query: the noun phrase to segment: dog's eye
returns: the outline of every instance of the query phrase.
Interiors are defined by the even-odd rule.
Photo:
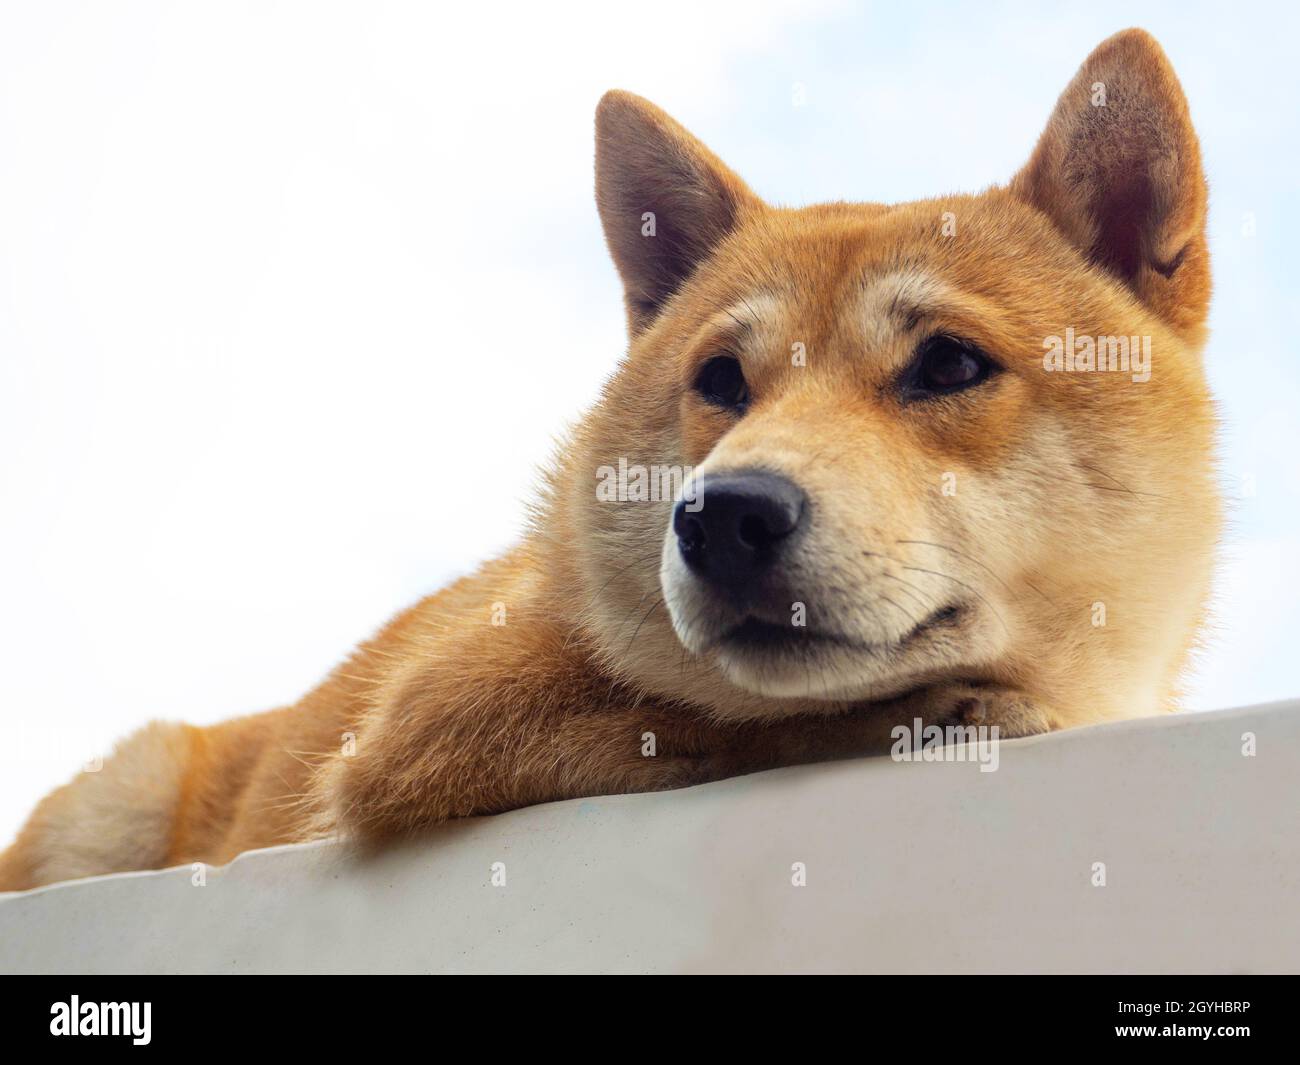
[[[955,338],[946,336],[935,336],[925,341],[919,350],[912,379],[912,391],[918,394],[940,394],[956,392],[979,384],[987,378],[993,367],[988,357],[971,345]]]
[[[696,378],[694,387],[704,399],[717,406],[732,409],[743,409],[749,401],[748,387],[739,361],[733,356],[715,356],[707,361],[701,368]]]

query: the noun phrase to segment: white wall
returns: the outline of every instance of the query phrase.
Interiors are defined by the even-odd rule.
[[[1004,743],[992,773],[973,762],[898,763],[884,757],[770,772],[670,793],[577,800],[460,822],[363,862],[328,843],[251,852],[224,869],[117,875],[0,898],[0,971],[24,973],[321,972],[672,972],[719,971],[1220,973],[1293,972],[1300,966],[1300,830],[1293,783],[1300,772],[1300,702],[1266,707],[1129,722]],[[795,862],[804,864],[805,886],[793,885]],[[1243,756],[1244,734],[1255,736],[1254,756]]]

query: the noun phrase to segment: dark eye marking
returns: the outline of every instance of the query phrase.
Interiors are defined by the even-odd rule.
[[[707,360],[700,369],[694,382],[694,389],[708,402],[718,407],[743,413],[749,402],[749,390],[739,360],[730,355],[717,355]]]
[[[916,400],[951,394],[973,388],[985,382],[999,367],[981,350],[969,342],[944,334],[939,334],[922,341],[900,380],[901,390],[905,398]]]

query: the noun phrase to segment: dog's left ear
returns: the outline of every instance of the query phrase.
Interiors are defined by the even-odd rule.
[[[1131,29],[1112,36],[1095,49],[1064,92],[1026,167],[1012,180],[1011,192],[1045,212],[1085,256],[1124,282],[1145,303],[1182,333],[1197,336],[1205,324],[1210,290],[1208,249],[1205,234],[1207,193],[1198,144],[1182,89],[1158,42],[1143,30]]]
[[[701,142],[659,108],[634,94],[615,90],[604,95],[596,112],[596,200],[609,249],[624,283],[629,332],[634,335],[646,328],[681,285],[738,223],[745,212],[761,205],[754,193]]]

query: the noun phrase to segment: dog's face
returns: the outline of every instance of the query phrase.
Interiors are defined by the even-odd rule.
[[[898,206],[836,204],[799,210],[769,208],[673,120],[634,96],[610,94],[598,115],[598,197],[610,245],[626,284],[632,348],[580,439],[571,476],[582,533],[578,547],[592,630],[616,670],[637,683],[732,716],[762,716],[887,697],[946,678],[1026,680],[1038,672],[1046,701],[1058,705],[1090,654],[1129,664],[1134,695],[1156,695],[1189,637],[1215,520],[1205,473],[1211,418],[1196,350],[1208,295],[1203,186],[1192,131],[1163,56],[1146,35],[1124,34],[1099,48],[1066,94],[1033,159],[1009,189]],[[1051,373],[1044,359],[1069,337],[1124,337],[1124,370]],[[1095,636],[1096,603],[1123,609],[1129,641]],[[1088,92],[1097,80],[1111,85],[1110,110],[1099,125]],[[1196,570],[1190,593],[1170,577]],[[1037,667],[1057,654],[1066,674]],[[1149,144],[1139,136],[1159,117]]]

